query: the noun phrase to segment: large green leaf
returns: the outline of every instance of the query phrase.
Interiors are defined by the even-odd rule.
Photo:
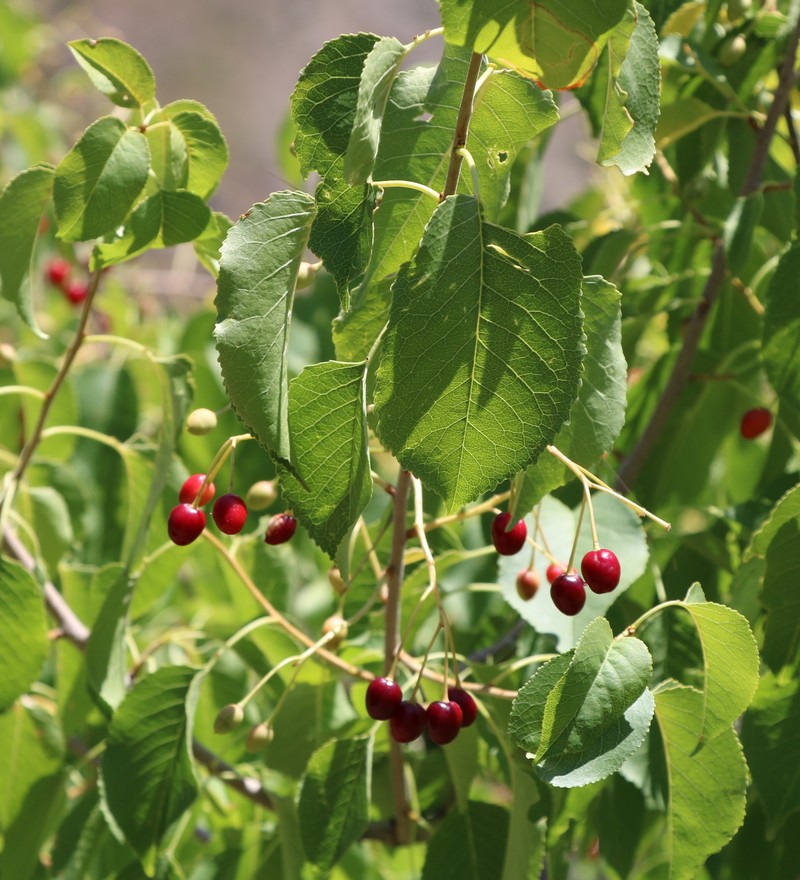
[[[154,864],[159,843],[167,830],[194,801],[197,791],[189,750],[190,740],[186,701],[195,670],[185,667],[161,667],[137,684],[115,712],[111,724],[101,770],[103,796],[108,811],[132,848],[150,865]]]
[[[323,873],[327,873],[350,846],[360,838],[367,827],[369,814],[372,738],[367,736],[327,742],[312,755],[301,785],[299,801],[300,830],[307,858]]]
[[[709,856],[717,852],[732,838],[744,819],[747,769],[740,743],[731,727],[697,747],[702,734],[704,710],[702,694],[689,687],[674,686],[655,691],[656,713],[665,755],[669,787],[668,824],[665,844],[670,864],[670,880],[691,880]]]
[[[782,257],[769,285],[764,313],[762,358],[767,375],[775,391],[781,398],[781,404],[791,409],[796,419],[800,412],[800,284],[800,245],[793,245]]]
[[[24,568],[0,556],[0,605],[3,609],[0,615],[0,664],[3,670],[3,675],[0,681],[0,712],[5,711],[36,679],[49,652],[49,646],[42,592],[33,578]]]
[[[145,185],[149,168],[149,153],[145,136],[140,131],[127,128],[122,121],[114,117],[102,117],[86,129],[79,140],[56,167],[53,196],[59,237],[66,241],[82,241],[99,237],[112,231],[124,221]]]
[[[143,107],[152,102],[155,96],[155,80],[152,70],[144,57],[131,46],[115,38],[73,40],[68,45],[77,62],[86,72],[94,85],[116,105],[126,108]]]
[[[535,815],[537,805],[541,805],[542,798],[538,786],[528,765],[518,759],[511,762],[511,776],[513,796],[508,835],[503,862],[503,872],[499,880],[514,880],[540,877],[545,853],[545,819],[536,820],[531,814]]]
[[[547,88],[565,88],[580,82],[589,75],[611,29],[621,21],[627,6],[627,0],[606,0],[602,3],[570,4],[555,0],[506,0],[500,4],[495,0],[441,0],[441,13],[447,41],[463,46],[521,70],[542,80]]]
[[[444,499],[449,510],[459,507],[535,460],[565,420],[578,390],[578,374],[583,353],[580,300],[580,264],[570,240],[557,226],[527,238],[482,222],[478,201],[465,195],[446,199],[433,215],[415,259],[403,269],[396,280],[389,326],[384,343],[375,396],[379,436],[401,463]]]
[[[649,727],[654,707],[652,696],[647,688],[652,671],[652,661],[644,643],[635,638],[615,639],[605,618],[596,618],[585,630],[575,650],[543,666],[523,688],[514,702],[508,732],[515,743],[528,751],[539,775],[554,785],[572,787],[595,782],[618,770],[629,756],[641,745]]]
[[[787,521],[800,519],[800,483],[788,491],[780,498],[767,518],[757,531],[753,534],[750,543],[743,556],[745,562],[755,556],[764,556],[767,552],[770,544],[777,533]]]
[[[53,186],[54,172],[52,166],[40,165],[25,170],[9,181],[0,195],[0,279],[3,297],[13,303],[23,321],[39,336],[44,335],[38,326],[33,308],[29,276],[34,248],[41,218],[50,199]]]
[[[509,812],[493,804],[471,801],[465,811],[453,810],[441,824],[429,844],[422,873],[422,880],[496,880],[504,874],[504,855],[509,824]]]
[[[256,205],[230,229],[222,249],[216,303],[218,315],[215,336],[224,382],[235,411],[260,442],[279,459],[287,463],[291,460],[288,408],[289,379],[287,357],[289,333],[297,272],[303,256],[315,210],[312,198],[301,192],[278,192]]]
[[[366,409],[366,363],[351,364],[328,362],[307,367],[291,384],[289,390],[289,422],[292,451],[296,461],[297,477],[284,470],[281,477],[282,492],[313,538],[333,559],[341,542],[366,506],[372,494],[372,482],[369,463]]]
[[[800,519],[793,518],[782,525],[773,538],[766,553],[766,565],[761,600],[767,611],[763,648],[763,658],[775,673],[783,666],[796,660],[800,641],[800,593],[797,588],[800,577],[800,556],[798,549],[800,538]]]

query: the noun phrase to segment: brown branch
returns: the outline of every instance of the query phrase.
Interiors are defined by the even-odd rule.
[[[631,452],[620,465],[616,486],[619,492],[626,492],[635,483],[642,469],[662,435],[672,411],[691,375],[691,368],[709,315],[721,291],[727,272],[724,244],[717,241],[712,260],[712,266],[700,300],[687,326],[682,346],[666,385],[645,429]],[[746,176],[739,195],[745,197],[759,191],[770,147],[777,125],[788,103],[789,94],[796,80],[794,66],[800,35],[800,20],[798,20],[787,45],[785,57],[780,69],[780,77],[765,123],[758,133]]]
[[[441,195],[441,201],[456,192],[463,157],[458,151],[466,145],[473,108],[475,88],[480,70],[482,55],[477,53],[473,53],[470,60],[456,123],[445,187]]]

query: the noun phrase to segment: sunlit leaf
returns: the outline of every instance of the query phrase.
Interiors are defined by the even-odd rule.
[[[102,38],[100,39],[84,39],[71,41],[68,45],[75,59],[88,75],[94,86],[111,100],[116,105],[130,109],[147,105],[155,98],[155,80],[152,70],[144,57],[131,46],[115,38]]]

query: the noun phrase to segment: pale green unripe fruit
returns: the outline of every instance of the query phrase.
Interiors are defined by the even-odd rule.
[[[271,506],[277,498],[278,493],[275,485],[272,481],[266,480],[255,482],[248,490],[245,499],[248,509],[256,511],[263,510]]]
[[[729,37],[721,44],[718,55],[718,59],[721,64],[726,67],[734,65],[744,54],[747,48],[746,40],[743,35],[738,34]]]
[[[0,346],[0,368],[9,368],[17,359],[16,351],[13,346],[7,343],[2,343]]]
[[[319,268],[319,264],[313,264],[303,261],[299,265],[296,283],[296,289],[300,290],[309,287],[313,283]]]
[[[268,722],[264,722],[253,727],[249,733],[246,742],[246,748],[248,752],[255,753],[264,749],[274,738],[274,730]]]
[[[204,408],[197,408],[188,415],[186,422],[186,426],[187,430],[190,434],[200,436],[208,434],[216,428],[218,422],[216,413],[210,409]]]
[[[335,633],[325,646],[331,650],[335,650],[347,636],[348,629],[347,624],[339,615],[333,615],[324,622],[322,629],[323,634]]]
[[[219,711],[214,722],[214,731],[218,734],[227,734],[241,724],[244,718],[244,712],[242,708],[239,704],[228,704]]]
[[[342,577],[339,568],[334,566],[329,570],[327,574],[329,582],[336,594],[340,596],[345,594],[348,590],[348,586]]]

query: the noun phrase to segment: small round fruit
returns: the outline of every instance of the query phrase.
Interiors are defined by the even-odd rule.
[[[193,410],[188,416],[186,420],[186,429],[191,435],[201,436],[205,435],[213,431],[217,427],[218,421],[216,413],[210,409],[201,407]]]
[[[198,494],[205,479],[205,474],[193,474],[185,480],[181,488],[179,494],[179,501],[186,504],[193,504]],[[213,482],[209,482],[206,486],[198,503],[200,506],[204,506],[214,497],[215,489]]]
[[[68,301],[74,305],[79,305],[83,303],[88,294],[88,285],[82,281],[76,280],[67,283],[63,288],[64,294]]]
[[[266,543],[272,545],[276,545],[284,543],[290,540],[296,531],[297,525],[297,520],[290,513],[281,513],[273,516],[270,520],[267,527],[265,538]]]
[[[493,543],[498,553],[502,555],[514,555],[524,546],[527,534],[527,529],[524,520],[519,520],[509,532],[505,530],[511,518],[510,512],[504,512],[497,515],[493,521],[491,530]]]
[[[339,615],[331,615],[324,623],[322,629],[323,634],[333,633],[332,638],[324,645],[331,650],[335,650],[344,640],[347,636],[348,628],[346,621]]]
[[[517,592],[520,598],[525,601],[531,600],[537,592],[540,585],[540,577],[537,571],[529,568],[519,572],[516,579],[516,586]]]
[[[566,569],[562,566],[553,562],[546,570],[546,577],[551,586],[559,576],[566,573]]]
[[[551,587],[551,597],[556,607],[565,615],[572,616],[578,614],[585,604],[586,596],[584,582],[578,574],[561,574],[553,583]]]
[[[260,511],[266,509],[273,504],[277,497],[277,490],[274,483],[268,480],[262,480],[252,484],[247,493],[245,498],[248,508],[255,511]]]
[[[593,592],[600,594],[613,591],[620,581],[620,566],[617,556],[613,551],[606,549],[588,551],[582,559],[581,570],[584,580]]]
[[[205,528],[206,517],[203,511],[186,503],[181,503],[172,509],[168,519],[168,534],[171,541],[178,546],[185,546],[196,540]]]
[[[430,704],[426,712],[429,736],[436,744],[443,745],[453,742],[461,728],[463,719],[462,711],[458,703],[454,701],[437,701]]]
[[[763,408],[753,408],[744,413],[740,422],[740,430],[741,436],[745,439],[755,439],[769,429],[772,423],[772,415],[769,409]]]
[[[336,594],[340,596],[344,595],[348,591],[348,587],[338,567],[334,566],[329,569],[327,575],[330,584]]]
[[[60,287],[67,281],[71,271],[71,265],[67,259],[56,257],[48,261],[45,271],[45,274],[48,281],[55,286]]]
[[[388,720],[394,715],[402,701],[402,691],[399,685],[391,679],[384,677],[373,679],[368,686],[366,696],[366,707],[368,715],[375,720]]]
[[[218,734],[227,734],[241,724],[244,718],[244,712],[242,708],[239,704],[233,703],[225,706],[220,709],[216,717],[214,724],[214,732]]]
[[[732,66],[740,60],[747,50],[747,45],[745,37],[741,34],[735,34],[727,37],[720,46],[717,57],[721,65],[727,67]]]
[[[394,740],[401,743],[408,743],[420,737],[426,725],[426,712],[420,704],[402,700],[395,712],[389,720],[391,734]]]
[[[460,708],[462,712],[462,727],[467,727],[472,725],[476,719],[478,710],[477,705],[473,697],[467,692],[461,688],[450,686],[448,689],[448,696],[450,701],[456,703]]]
[[[255,753],[264,749],[274,738],[274,730],[268,722],[262,722],[251,729],[247,737],[245,746],[247,751],[251,753]]]
[[[230,493],[220,497],[215,503],[212,512],[213,519],[220,531],[229,535],[238,534],[244,526],[248,512],[244,500],[237,495]]]

